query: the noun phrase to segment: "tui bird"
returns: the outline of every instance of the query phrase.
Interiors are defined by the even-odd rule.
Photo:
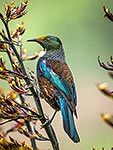
[[[77,143],[80,141],[79,134],[78,136],[77,130],[75,126],[73,114],[77,117],[76,107],[77,103],[77,99],[75,86],[73,77],[71,72],[66,62],[65,55],[62,43],[60,39],[58,37],[50,35],[46,35],[48,36],[43,36],[38,38],[34,38],[27,41],[31,41],[39,43],[43,48],[45,52],[45,54],[41,57],[39,58],[36,69],[37,76],[40,90],[40,97],[45,99],[47,103],[49,103],[50,106],[57,111],[60,110],[61,110],[62,117],[63,121],[63,126],[65,131],[72,140]]]

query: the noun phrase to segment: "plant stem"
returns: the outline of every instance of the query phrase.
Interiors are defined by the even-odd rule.
[[[22,60],[21,59],[21,58],[18,53],[13,43],[12,44],[12,39],[10,35],[8,24],[8,22],[3,21],[4,24],[7,32],[8,37],[11,43],[10,45],[14,52],[17,57],[18,60],[22,70],[23,75],[25,76],[24,80],[25,80],[28,86],[32,84],[31,83],[28,77],[27,78],[27,73],[24,65]],[[59,150],[59,146],[58,141],[56,137],[55,133],[52,126],[51,125],[51,124],[48,125],[47,123],[44,127],[45,130],[49,138],[53,148],[53,150]],[[41,105],[40,100],[38,96],[38,94],[33,87],[34,86],[30,86],[30,90],[33,96],[34,100],[36,104],[37,110],[38,108],[39,115],[41,115],[42,116],[40,120],[43,125],[46,121],[46,119],[44,115],[43,110]],[[35,150],[36,150],[35,147],[36,144],[34,139],[32,139],[31,142],[34,149]],[[30,125],[30,124],[27,123],[26,125],[28,126],[28,130],[31,131],[32,131],[32,129]]]
[[[36,150],[37,148],[35,138],[30,138],[32,144],[33,150]],[[28,120],[25,121],[25,122],[29,132],[33,133],[33,131],[30,124]]]
[[[14,46],[12,43],[12,38],[11,38],[8,26],[8,23],[7,22],[3,22],[6,28],[6,29],[8,36],[10,42],[11,42],[10,46],[12,47],[13,50],[13,47],[11,46]],[[38,149],[37,148],[35,138],[30,138],[33,149],[34,150]],[[29,122],[29,121],[26,120],[25,122],[28,130],[29,132],[33,133],[32,128]],[[12,66],[12,67],[14,71],[14,68],[12,64],[12,59],[10,53],[7,51],[8,56]],[[22,95],[22,94],[19,94],[22,104],[23,105],[24,105],[23,101],[24,103],[24,99]],[[16,49],[15,50],[16,52]],[[18,54],[18,53],[17,52],[17,54]]]

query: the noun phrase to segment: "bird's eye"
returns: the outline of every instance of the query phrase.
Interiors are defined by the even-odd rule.
[[[46,41],[49,41],[49,38],[46,38]]]

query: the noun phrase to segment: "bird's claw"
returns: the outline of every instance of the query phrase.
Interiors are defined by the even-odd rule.
[[[52,122],[49,118],[49,116],[46,116],[46,120],[42,125],[41,123],[41,128],[40,129],[44,128],[45,126],[50,124]]]
[[[53,120],[57,112],[57,110],[56,110],[53,115],[51,119],[50,120],[48,115],[46,115],[46,121],[41,125],[41,129],[45,126],[51,124],[51,123]]]

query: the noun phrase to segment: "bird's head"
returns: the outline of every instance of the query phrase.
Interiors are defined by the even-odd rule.
[[[47,51],[52,50],[53,50],[57,49],[62,48],[62,44],[59,38],[55,36],[49,35],[45,36],[42,36],[38,38],[34,38],[26,41],[31,42],[36,42],[40,44],[44,49],[45,50],[46,48]]]

